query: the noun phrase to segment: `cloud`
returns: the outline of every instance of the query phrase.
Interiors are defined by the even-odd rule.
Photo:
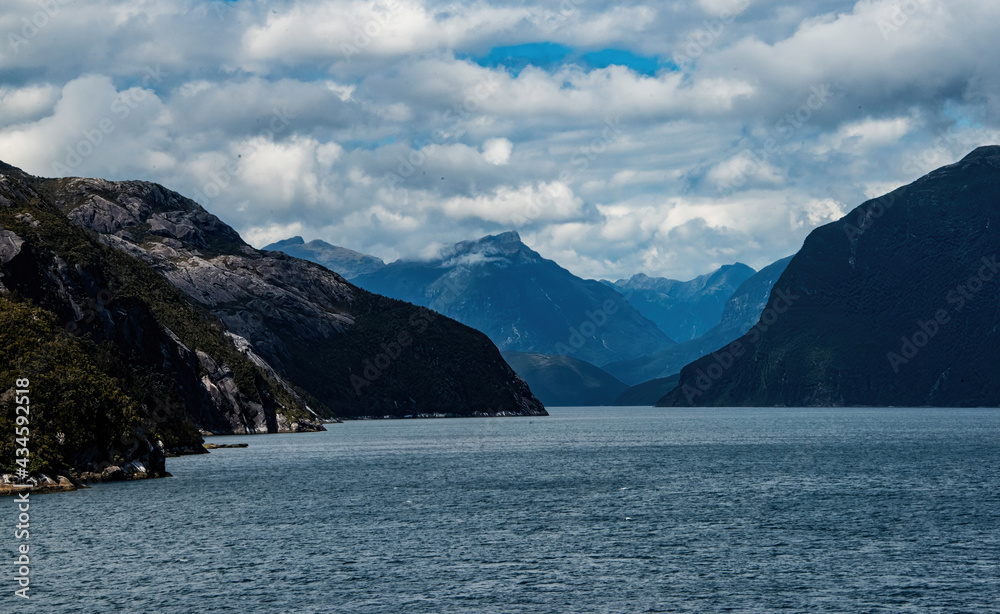
[[[512,226],[534,222],[538,220],[557,220],[571,218],[580,214],[583,202],[574,195],[569,186],[558,181],[537,185],[524,185],[517,188],[500,187],[490,194],[485,194],[474,197],[454,197],[439,203],[432,199],[425,200],[424,207],[437,208],[451,217],[459,219],[473,217],[486,221]]]
[[[157,181],[196,198],[257,246],[298,233],[390,259],[434,253],[442,246],[515,227],[531,246],[583,276],[619,278],[640,272],[689,278],[736,259],[759,267],[795,251],[810,230],[871,197],[962,157],[977,145],[1000,142],[1000,65],[986,60],[1000,54],[994,25],[1000,20],[1000,4],[968,0],[863,1],[845,0],[700,0],[696,3],[582,2],[536,5],[500,0],[460,4],[418,0],[139,1],[50,2],[12,0],[0,6],[0,32],[21,37],[0,39],[0,159],[40,175],[82,175]],[[690,61],[674,66],[677,54],[693,49]],[[40,10],[45,25],[23,29]],[[539,50],[558,50],[551,58],[530,57]]]
[[[482,150],[483,159],[490,164],[499,165],[505,165],[509,161],[513,146],[512,142],[505,138],[488,139],[483,145]]]
[[[37,84],[24,87],[8,86],[0,86],[0,128],[20,123],[37,121],[46,113],[51,111],[59,95],[59,90],[50,84],[41,85]]]
[[[749,183],[761,184],[759,183],[780,184],[783,180],[780,171],[767,161],[754,156],[752,151],[747,150],[725,160],[712,167],[707,176],[715,185],[721,191],[743,186]]]
[[[163,104],[152,90],[139,87],[118,90],[107,76],[89,75],[71,81],[64,86],[50,114],[33,121],[7,126],[0,130],[0,151],[14,153],[14,161],[28,172],[44,176],[80,175],[89,174],[104,175],[138,167],[149,167],[161,164],[172,165],[171,156],[162,154],[161,147],[166,135],[163,126],[158,122],[164,111]]]

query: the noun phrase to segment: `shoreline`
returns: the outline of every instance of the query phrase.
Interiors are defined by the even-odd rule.
[[[15,476],[8,474],[0,475],[0,496],[16,496],[23,493],[36,494],[46,494],[75,491],[90,488],[91,484],[110,482],[135,481],[173,477],[169,472],[136,471],[127,475],[122,468],[117,466],[110,466],[101,473],[69,471],[55,475],[43,474],[32,475],[30,479],[36,480],[36,485],[14,483]]]

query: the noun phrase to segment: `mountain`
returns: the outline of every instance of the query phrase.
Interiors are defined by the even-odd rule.
[[[501,352],[504,358],[521,378],[525,380],[538,398],[547,406],[600,406],[611,405],[621,392],[626,389],[626,385],[598,367],[584,361],[568,356],[548,355],[535,353]],[[662,393],[655,398],[662,397]]]
[[[457,244],[443,251],[439,257],[426,261],[400,260],[355,279],[354,283],[367,290],[430,308],[487,334],[501,350],[566,355],[598,365],[646,355],[676,343],[633,307],[615,290],[597,281],[581,279],[527,247],[515,231]]]
[[[15,432],[14,383],[24,380],[35,411],[31,416],[32,471],[51,471],[72,466],[90,472],[124,464],[131,474],[163,474],[165,455],[201,450],[202,433],[282,432],[323,429],[296,390],[241,347],[216,318],[194,305],[145,263],[103,245],[94,235],[73,224],[43,192],[49,185],[6,165],[0,173],[0,392],[0,427]],[[13,440],[0,438],[0,459],[14,459]]]
[[[386,265],[381,259],[345,248],[332,245],[320,240],[314,240],[307,243],[299,235],[291,238],[273,243],[264,247],[261,251],[280,251],[292,256],[320,264],[332,271],[338,273],[346,279],[351,280],[361,275],[377,271]]]
[[[361,290],[320,266],[277,253],[253,250],[235,231],[192,201],[155,184],[84,179],[40,179],[5,164],[0,172],[0,428],[13,432],[15,381],[29,378],[35,407],[46,408],[32,419],[34,458],[50,469],[61,466],[94,467],[97,463],[138,461],[161,469],[165,453],[200,447],[201,433],[252,433],[318,429],[315,417],[544,414],[544,409],[484,335],[432,312]],[[13,459],[12,440],[0,438],[0,458]]]
[[[665,405],[845,406],[997,406],[1000,402],[1000,262],[1000,221],[1000,167],[1000,145],[978,148],[960,161],[937,170],[882,197],[865,202],[842,219],[814,230],[776,283],[759,324],[737,342],[683,368],[678,387],[660,401]]]
[[[771,290],[792,257],[787,257],[764,268],[747,279],[729,296],[717,324],[700,337],[667,348],[648,356],[609,364],[603,368],[626,383],[636,384],[677,374],[687,364],[707,354],[723,347],[742,336],[756,324],[765,308]]]
[[[637,274],[627,280],[618,280],[613,284],[641,314],[651,320],[666,334],[680,343],[699,337],[718,323],[727,300],[740,285],[755,273],[753,268],[740,263],[721,267],[715,271],[686,282]]]
[[[668,377],[659,378],[628,387],[615,400],[613,405],[620,406],[654,406],[666,394],[675,388],[679,379],[679,374],[675,374]]]

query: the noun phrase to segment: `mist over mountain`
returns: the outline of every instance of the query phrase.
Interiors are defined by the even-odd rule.
[[[1000,146],[980,147],[956,163],[940,168],[910,184],[862,204],[840,220],[814,230],[774,286],[760,322],[736,342],[685,366],[678,387],[661,400],[664,405],[819,406],[826,405],[966,407],[1000,405],[1000,223]]]

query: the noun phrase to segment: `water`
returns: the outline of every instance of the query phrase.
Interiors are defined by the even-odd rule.
[[[328,433],[224,438],[221,443],[248,442],[250,447],[167,461],[174,479],[106,485],[75,493],[34,497],[32,508],[33,587],[30,605],[11,597],[15,584],[3,573],[2,612],[293,613],[850,612],[1000,612],[1000,410],[866,409],[657,410],[650,408],[555,409],[549,418],[377,421],[332,425]],[[13,505],[0,500],[7,523],[14,524]]]

